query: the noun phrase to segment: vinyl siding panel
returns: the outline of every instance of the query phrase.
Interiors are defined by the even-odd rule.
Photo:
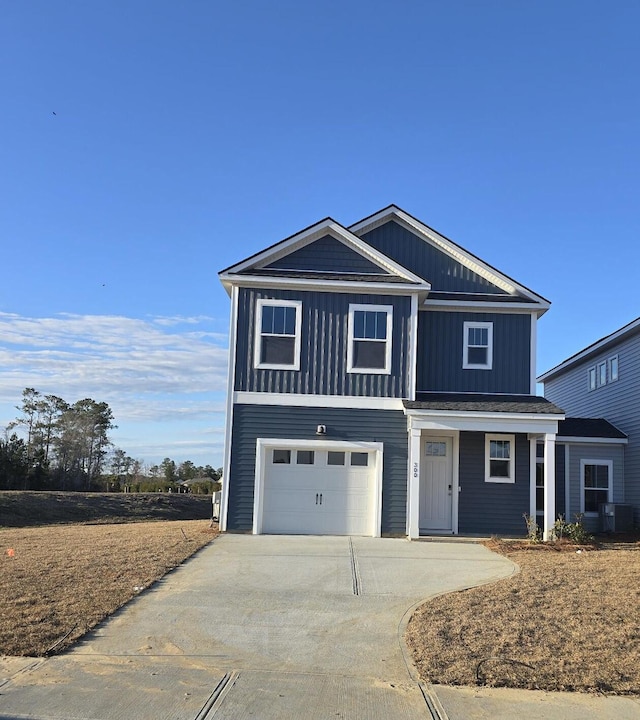
[[[417,391],[504,393],[529,394],[531,381],[530,369],[531,325],[532,319],[530,314],[420,311],[418,318],[418,346]],[[493,370],[463,369],[464,323],[468,321],[493,322]]]
[[[407,430],[406,419],[402,411],[394,411],[328,408],[311,408],[245,405],[235,404],[234,409],[229,490],[228,531],[248,532],[252,530],[255,472],[256,439],[260,437],[317,440],[316,430],[318,423],[327,425],[327,440],[364,441],[383,442],[382,534],[406,535],[407,473]]]
[[[459,482],[461,490],[459,496],[459,533],[490,535],[494,534],[519,536],[527,534],[523,514],[528,514],[530,509],[530,451],[529,442],[526,435],[520,434],[516,435],[516,467],[515,474],[516,482],[512,484],[490,483],[485,482],[485,433],[467,432],[460,432]]]
[[[361,255],[352,250],[343,243],[328,235],[284,257],[280,258],[266,267],[272,269],[304,270],[321,272],[389,274],[388,272]]]
[[[430,282],[434,291],[446,291],[480,293],[504,293],[502,290],[427,242],[418,237],[398,223],[392,220],[360,236],[363,240],[426,280]]]
[[[581,512],[581,477],[580,470],[581,460],[613,460],[613,502],[619,503],[624,502],[624,450],[622,445],[577,444],[569,443],[569,464],[570,480],[569,507],[565,519],[572,522],[575,520],[575,516]],[[584,517],[584,524],[588,531],[593,532],[600,530],[600,522],[598,517]]]
[[[635,335],[596,355],[544,384],[545,397],[564,409],[567,416],[605,418],[628,435],[628,444],[624,452],[625,472],[624,496],[620,500],[634,505],[636,523],[640,525],[640,335]],[[614,356],[618,355],[619,371],[619,380],[592,391],[588,391],[588,369]]]
[[[283,290],[261,290],[241,288],[239,294],[235,386],[238,391],[407,398],[410,373],[409,363],[410,321],[411,302],[409,297],[360,294],[309,292],[299,292]],[[302,331],[300,371],[254,369],[254,346],[256,305],[258,298],[302,300]],[[347,373],[348,312],[350,304],[393,305],[393,325],[391,375],[383,375],[360,373]]]

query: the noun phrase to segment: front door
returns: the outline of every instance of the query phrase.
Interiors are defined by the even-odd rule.
[[[437,531],[448,532],[452,531],[452,437],[424,437],[422,447],[422,473],[420,488],[420,517],[419,526],[421,531]]]

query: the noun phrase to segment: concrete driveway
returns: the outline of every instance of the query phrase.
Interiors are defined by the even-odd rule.
[[[128,718],[187,720],[250,718],[430,718],[426,699],[408,669],[401,638],[409,609],[427,596],[490,581],[512,574],[514,565],[479,545],[459,542],[432,543],[390,539],[322,537],[224,535],[126,606],[67,654],[46,660],[5,662],[6,683],[0,687],[0,718],[17,718],[106,720]]]

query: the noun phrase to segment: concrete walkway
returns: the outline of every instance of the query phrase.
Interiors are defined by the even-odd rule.
[[[550,694],[521,692],[508,697],[485,690],[424,687],[417,682],[401,638],[412,607],[426,597],[499,579],[514,572],[513,564],[479,545],[448,542],[425,543],[386,539],[225,535],[125,607],[65,655],[45,660],[9,659],[0,662],[0,720],[27,718],[42,720],[157,720],[316,719],[431,718],[511,718],[521,714],[520,702],[538,718],[639,718],[640,706],[628,699],[607,698],[606,716],[591,701],[573,716],[567,703],[586,696],[569,696],[562,714],[543,714],[560,699]]]

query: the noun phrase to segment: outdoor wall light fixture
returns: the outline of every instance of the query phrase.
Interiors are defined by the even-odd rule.
[[[326,425],[318,425],[316,430],[316,434],[319,435],[326,435],[327,433]]]

